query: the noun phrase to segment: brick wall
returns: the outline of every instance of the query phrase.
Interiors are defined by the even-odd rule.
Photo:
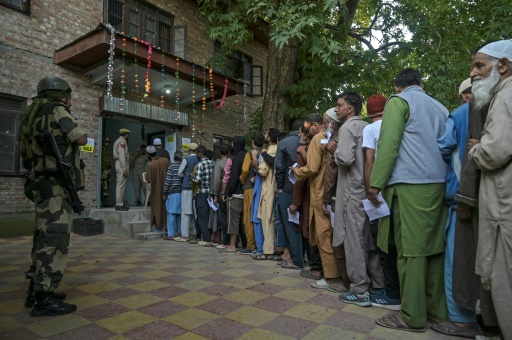
[[[95,85],[79,70],[70,70],[53,64],[52,56],[55,50],[71,42],[95,28],[101,21],[102,1],[92,0],[31,0],[31,16],[0,6],[0,28],[2,32],[0,39],[0,93],[10,94],[28,98],[35,96],[38,80],[48,76],[57,76],[67,80],[73,90],[72,105],[71,110],[87,134],[95,138],[98,134],[99,97],[105,93],[105,88]],[[197,15],[197,7],[194,1],[182,0],[155,0],[150,2],[174,16],[176,25],[187,25],[187,59],[199,65],[204,65],[213,54],[213,43],[207,36],[206,25]],[[196,130],[206,131],[203,135],[194,139],[210,148],[213,144],[213,134],[231,136],[245,133],[249,118],[243,119],[243,98],[240,94],[238,107],[235,102],[235,97],[228,98],[223,109],[213,109],[209,104],[207,112],[201,112],[199,100],[195,119]],[[33,204],[23,196],[23,177],[0,176],[0,210],[4,215],[33,212]],[[86,190],[79,194],[87,207],[95,207],[97,175],[97,153],[85,158],[87,169]],[[257,41],[238,48],[243,52],[253,57],[253,64],[262,66],[265,73],[267,47]],[[262,97],[247,97],[247,113],[252,113],[262,105]],[[191,137],[192,132],[190,126],[182,129],[178,136],[179,141],[184,137]],[[181,109],[192,116],[190,107]]]

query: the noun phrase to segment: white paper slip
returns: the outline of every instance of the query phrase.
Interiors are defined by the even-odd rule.
[[[295,184],[296,182],[295,174],[290,168],[289,173],[289,179],[292,184]],[[298,167],[298,165],[299,164],[295,163],[291,166],[294,167]]]
[[[213,200],[214,199],[210,197],[210,198],[207,199],[207,201],[210,207],[211,208],[215,211],[216,211],[220,208],[217,206],[216,206]]]
[[[331,222],[331,227],[334,228],[335,222],[335,214],[332,210],[332,205],[330,204],[327,205],[327,210],[329,211]]]
[[[321,139],[320,142],[322,144],[328,144],[329,139]]]
[[[390,215],[390,211],[388,205],[387,205],[380,192],[377,197],[382,203],[378,208],[373,205],[368,199],[363,200],[362,203],[363,203],[364,209],[368,216],[370,220],[370,221],[383,217]]]
[[[295,214],[291,214],[289,208],[287,209],[288,213],[288,220],[296,224],[300,224],[299,217],[299,212],[297,211],[296,210]]]

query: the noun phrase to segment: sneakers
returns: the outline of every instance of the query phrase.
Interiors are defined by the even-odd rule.
[[[77,308],[77,306],[73,304],[69,304],[62,301],[56,298],[54,294],[38,292],[36,296],[36,301],[35,305],[31,308],[30,316],[37,317],[46,315],[49,316],[55,316],[69,314],[75,312]]]
[[[329,285],[324,278],[320,280],[316,281],[312,283],[311,282],[311,287],[319,289],[326,289],[330,286]]]
[[[372,306],[371,302],[370,301],[370,296],[368,292],[366,292],[362,294],[358,294],[354,292],[350,291],[349,292],[340,294],[339,296],[339,300],[345,303],[350,304],[354,304],[363,307],[368,307]]]
[[[370,301],[372,306],[384,308],[395,311],[399,311],[401,308],[401,300],[399,299],[393,299],[386,296],[385,291],[383,294],[375,296],[370,295]]]
[[[118,211],[128,211],[129,209],[129,207],[125,206],[120,206],[116,205],[115,210]]]
[[[378,296],[385,295],[385,289],[383,288],[379,288],[381,289],[372,289],[368,290],[369,295],[372,296]]]
[[[174,241],[177,242],[189,242],[189,239],[188,238],[180,237],[179,238],[175,238]]]
[[[198,241],[197,244],[199,246],[203,246],[207,245],[208,242],[204,241]]]
[[[245,255],[249,255],[253,253],[254,252],[245,248],[243,249],[242,249],[238,252],[241,254]]]

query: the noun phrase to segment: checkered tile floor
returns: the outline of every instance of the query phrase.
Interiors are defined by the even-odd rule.
[[[298,271],[282,269],[273,261],[256,261],[238,254],[219,254],[216,249],[162,240],[138,241],[103,235],[86,237],[72,234],[68,267],[59,291],[68,293],[67,301],[78,305],[77,312],[65,316],[33,318],[23,306],[27,284],[23,272],[28,268],[31,237],[0,239],[0,338],[19,339],[167,339],[171,338],[188,339],[450,339],[429,331],[419,334],[389,330],[375,325],[375,319],[389,313],[387,309],[365,308],[344,304],[338,300],[337,294],[311,288],[312,281],[301,277]]]

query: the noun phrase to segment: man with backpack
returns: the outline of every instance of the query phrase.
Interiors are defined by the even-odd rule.
[[[56,77],[49,77],[41,80],[38,85],[38,95],[22,115],[21,142],[21,153],[31,168],[30,173],[25,184],[25,195],[35,203],[35,217],[36,225],[34,233],[32,251],[32,265],[25,275],[31,280],[25,306],[32,307],[30,316],[62,315],[74,312],[78,306],[62,302],[66,294],[53,292],[61,282],[67,261],[73,210],[78,212],[83,209],[75,190],[81,189],[79,146],[87,144],[87,136],[70,112],[71,102],[71,89],[66,81]],[[62,165],[56,162],[60,159],[70,165],[69,173],[64,174]],[[73,182],[62,180],[71,175]],[[70,184],[74,184],[76,188],[70,188]]]

